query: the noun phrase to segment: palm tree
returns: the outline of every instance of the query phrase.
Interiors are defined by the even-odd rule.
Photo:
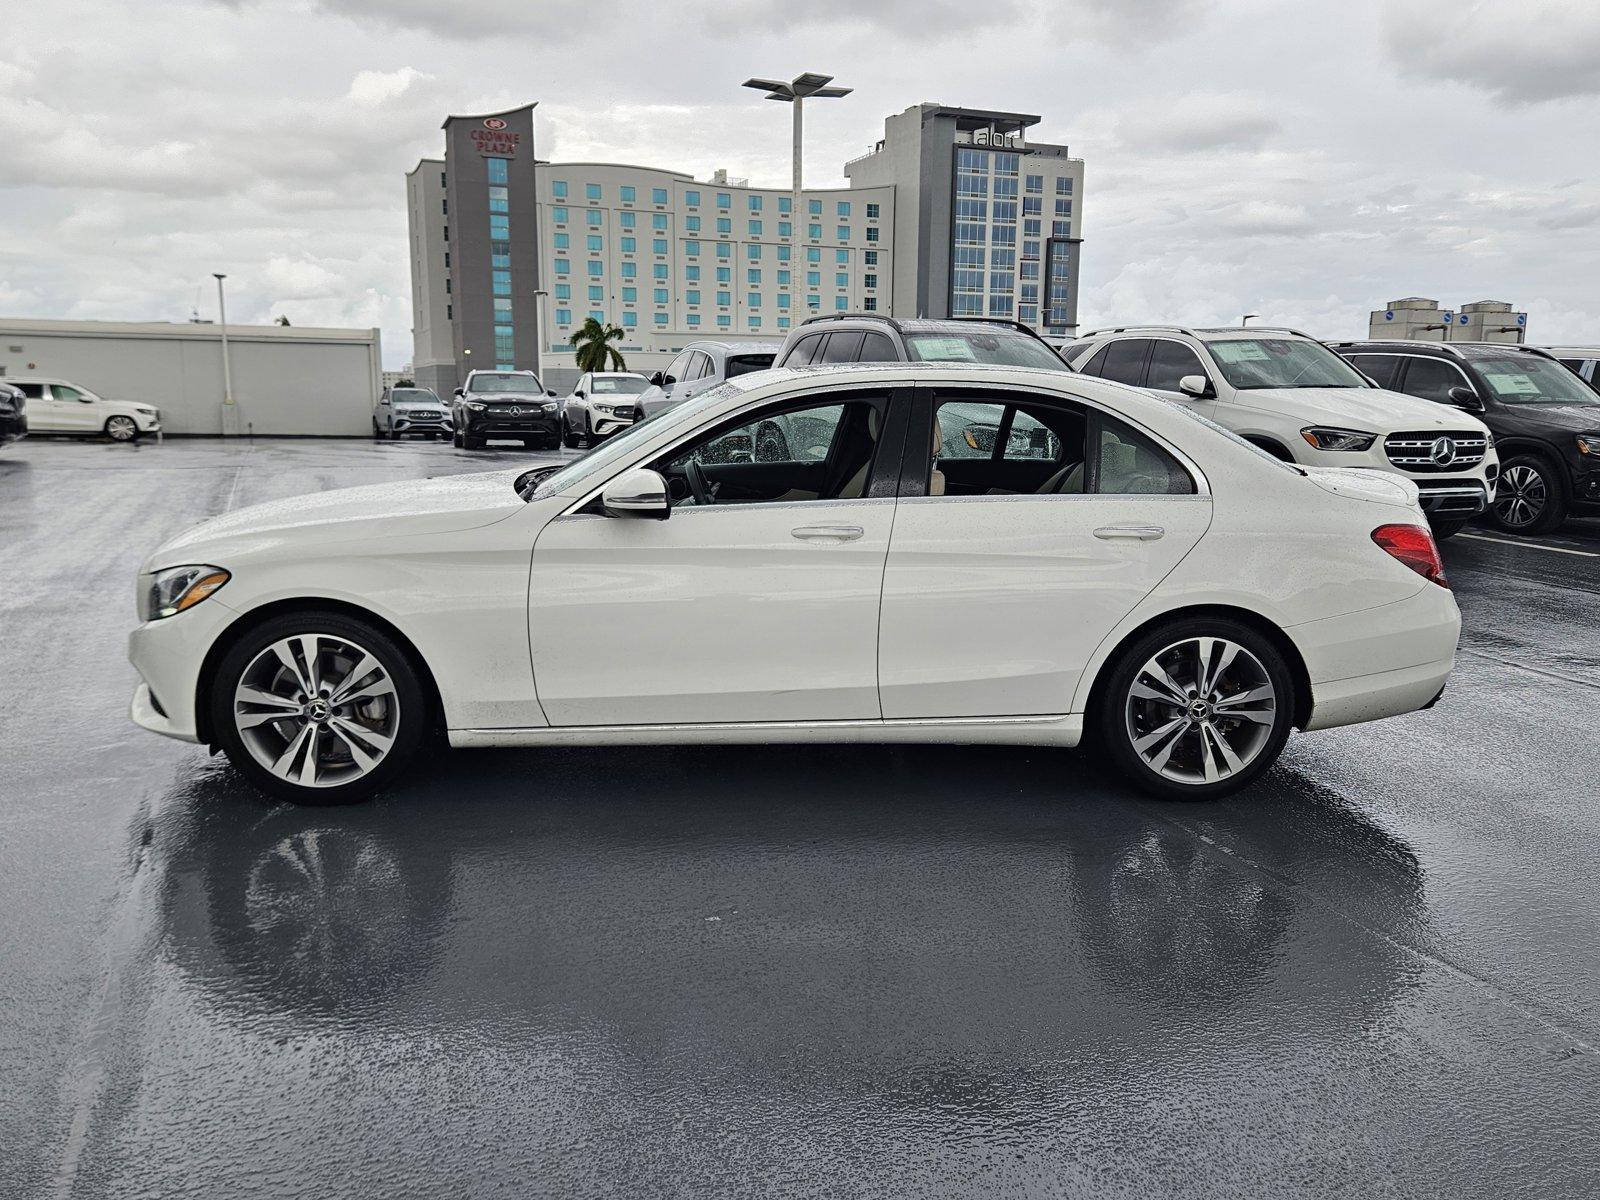
[[[605,371],[609,367],[620,370],[625,369],[625,361],[620,352],[609,343],[622,339],[625,335],[623,329],[614,325],[605,325],[591,316],[586,319],[582,327],[569,338],[569,343],[575,347],[575,358],[578,369],[583,372]]]

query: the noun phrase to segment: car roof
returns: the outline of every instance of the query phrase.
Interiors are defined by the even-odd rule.
[[[736,342],[713,339],[702,339],[686,343],[682,348],[683,351],[698,350],[709,352],[736,353],[775,353],[782,348],[782,342]]]
[[[1517,344],[1477,342],[1442,342],[1396,339],[1368,339],[1364,340],[1330,342],[1329,346],[1337,351],[1357,351],[1367,353],[1400,353],[1465,360],[1502,356],[1509,354],[1525,354],[1554,360],[1555,355],[1546,348]]]
[[[588,373],[597,378],[643,378],[642,374],[638,372],[620,371],[597,371]]]
[[[1572,357],[1600,357],[1600,346],[1576,346],[1568,345],[1558,346],[1546,345],[1537,348],[1554,355]]]
[[[67,384],[71,386],[83,386],[74,384],[64,378],[38,375],[27,375],[25,376],[5,376],[4,381],[13,384],[28,383]]]

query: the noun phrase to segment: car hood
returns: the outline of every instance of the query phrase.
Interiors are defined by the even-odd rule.
[[[1559,429],[1569,430],[1575,433],[1600,433],[1600,404],[1524,404],[1506,407],[1519,415]]]
[[[197,562],[227,566],[226,557],[297,545],[460,531],[493,523],[526,508],[512,485],[525,468],[513,470],[369,485],[300,496],[255,505],[202,522],[168,541],[146,560],[144,571]]]
[[[464,399],[472,402],[492,404],[529,403],[542,403],[554,400],[541,392],[518,393],[514,392],[472,393],[464,394]]]
[[[1487,430],[1479,418],[1455,407],[1383,389],[1353,388],[1272,388],[1243,390],[1236,394],[1237,403],[1283,413],[1294,413],[1312,422],[1339,427],[1360,427],[1372,432],[1385,433],[1400,430]]]

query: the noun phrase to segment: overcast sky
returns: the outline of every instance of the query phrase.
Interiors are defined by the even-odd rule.
[[[0,69],[0,315],[174,321],[216,315],[211,271],[228,271],[231,320],[381,327],[387,365],[411,358],[403,175],[421,156],[442,153],[442,117],[537,102],[540,157],[631,162],[706,174],[720,165],[763,186],[788,184],[789,111],[739,87],[743,78],[826,71],[856,92],[808,111],[808,185],[842,185],[842,165],[881,135],[883,117],[922,100],[1043,114],[1035,139],[1068,143],[1087,163],[1082,213],[1084,326],[1134,320],[1233,322],[1246,310],[1330,337],[1362,334],[1368,310],[1400,295],[1507,300],[1529,311],[1533,341],[1600,341],[1600,0],[1341,0],[986,0],[736,0],[595,5],[514,0],[8,0]]]

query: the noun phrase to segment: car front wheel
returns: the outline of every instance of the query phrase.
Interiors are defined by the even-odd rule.
[[[427,696],[406,654],[384,632],[366,623],[337,613],[306,611],[272,619],[240,639],[224,653],[211,684],[209,716],[213,735],[238,770],[265,793],[301,804],[331,805],[361,801],[391,782],[423,740],[429,717]]]
[[[1127,647],[1115,662],[1099,702],[1098,723],[1103,746],[1120,769],[1147,792],[1173,799],[1210,799],[1228,795],[1249,785],[1274,763],[1288,737],[1295,709],[1294,681],[1284,657],[1269,639],[1248,625],[1224,619],[1197,618],[1175,621],[1149,632]]]
[[[1513,455],[1503,463],[1495,500],[1489,512],[1491,523],[1507,532],[1526,534],[1543,532],[1559,524],[1565,517],[1566,505],[1557,473],[1548,461],[1534,455]]]
[[[104,426],[104,432],[111,440],[119,442],[132,442],[137,438],[139,432],[136,422],[130,417],[122,415],[116,415],[108,418]]]

